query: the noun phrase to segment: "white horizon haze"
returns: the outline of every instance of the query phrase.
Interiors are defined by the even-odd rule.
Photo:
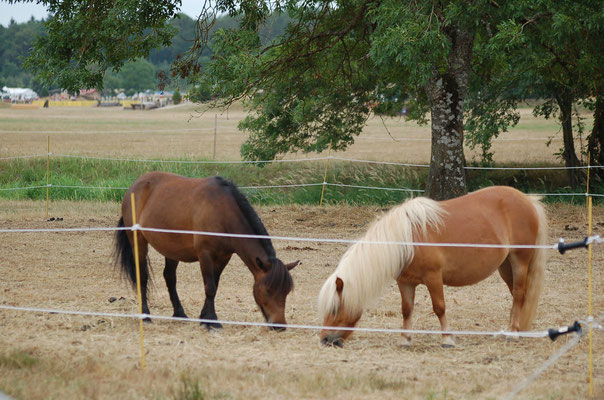
[[[33,2],[27,2],[11,4],[4,0],[0,0],[0,25],[4,26],[5,28],[9,26],[12,18],[17,23],[23,23],[29,21],[33,15],[36,20],[40,20],[47,17],[48,13],[46,8],[44,5]],[[203,3],[198,0],[182,0],[181,11],[192,18],[196,18],[201,10],[200,9]]]

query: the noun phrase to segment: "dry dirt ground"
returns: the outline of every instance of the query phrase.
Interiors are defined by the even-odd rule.
[[[572,338],[564,336],[553,342],[546,338],[507,341],[500,337],[458,336],[456,349],[441,349],[439,337],[416,335],[411,349],[402,347],[399,334],[356,332],[342,349],[321,347],[317,331],[292,329],[276,334],[259,327],[226,326],[221,333],[208,334],[195,323],[160,321],[145,325],[146,372],[141,370],[138,320],[114,317],[81,316],[0,310],[0,391],[20,399],[149,399],[186,398],[184,389],[194,389],[197,381],[205,399],[275,399],[279,398],[332,399],[488,399],[505,397]],[[0,304],[5,305],[114,313],[137,313],[135,295],[112,268],[112,232],[57,232],[53,233],[0,233]],[[374,207],[330,206],[282,206],[257,208],[270,234],[304,237],[358,238],[381,210]],[[588,315],[587,251],[577,250],[562,255],[550,250],[544,289],[535,324],[536,331],[569,324]],[[299,259],[304,263],[292,271],[296,287],[287,302],[286,317],[291,324],[317,324],[316,297],[325,278],[332,272],[347,245],[275,240],[278,257],[287,262]],[[512,297],[497,274],[475,286],[445,289],[450,327],[455,330],[494,331],[505,330]],[[118,204],[80,203],[51,203],[50,216],[64,220],[47,221],[44,215],[45,203],[0,200],[0,229],[35,228],[114,227],[119,215]],[[575,399],[588,397],[588,335],[518,395],[518,399]],[[263,320],[252,297],[252,275],[235,256],[222,276],[216,302],[218,317],[225,320],[259,322]],[[587,231],[585,208],[566,205],[547,206],[551,223],[550,244],[563,237],[568,241],[583,238]],[[401,328],[400,299],[394,281],[377,304],[366,311],[360,323],[362,327]],[[181,264],[178,271],[178,285],[183,305],[190,316],[198,316],[204,298],[200,271],[196,264]],[[151,254],[155,280],[150,302],[151,313],[166,316],[173,314],[161,274],[163,265],[158,253]],[[604,253],[600,244],[593,251],[593,307],[595,316],[604,315]],[[595,331],[592,339],[596,398],[604,398],[604,331]],[[438,329],[427,292],[422,286],[417,294],[414,327],[418,329]],[[594,233],[604,233],[604,207],[594,208]]]

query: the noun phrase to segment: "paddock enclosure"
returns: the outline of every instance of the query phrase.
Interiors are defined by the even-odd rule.
[[[553,342],[548,338],[522,338],[516,343],[500,336],[466,335],[456,337],[457,348],[441,349],[439,335],[415,335],[412,348],[403,347],[399,333],[357,331],[342,349],[321,346],[317,329],[289,329],[284,332],[269,332],[265,327],[226,325],[221,332],[208,333],[196,323],[157,320],[144,326],[146,370],[141,369],[139,322],[133,318],[58,314],[0,309],[0,391],[18,399],[112,399],[265,399],[294,398],[317,399],[503,399],[574,338],[565,334]],[[0,233],[0,305],[102,313],[137,314],[136,294],[113,267],[113,231]],[[200,149],[207,153],[212,139],[214,114],[206,114],[188,125],[181,122],[191,111],[127,112],[89,110],[90,120],[81,121],[82,110],[17,110],[16,114],[0,108],[0,156],[46,153],[46,135],[64,152],[102,156],[186,157]],[[358,239],[385,207],[337,205],[311,206],[254,206],[270,235],[307,238]],[[539,331],[569,325],[588,316],[587,250],[579,249],[561,254],[549,249],[543,290],[532,330]],[[279,258],[303,262],[292,271],[295,287],[287,300],[286,317],[289,324],[318,325],[316,300],[321,285],[332,272],[349,244],[301,240],[273,240]],[[115,227],[120,214],[119,203],[51,201],[50,221],[44,214],[45,202],[0,199],[0,230]],[[450,328],[459,331],[501,331],[507,327],[512,298],[503,280],[496,274],[475,286],[444,289]],[[566,399],[589,398],[589,365],[588,336],[584,334],[579,343],[564,354],[516,396],[523,399]],[[238,257],[234,257],[224,271],[216,298],[216,311],[222,321],[263,322],[252,295],[253,278]],[[371,121],[368,133],[350,151],[350,157],[403,161],[426,161],[424,148],[386,146],[389,135],[380,129],[381,121]],[[587,207],[565,204],[546,204],[550,225],[549,242],[582,240],[587,234]],[[394,280],[379,301],[365,312],[358,327],[396,329],[402,326],[400,296]],[[178,290],[186,313],[197,317],[204,301],[201,273],[197,264],[181,264],[178,269]],[[162,276],[163,258],[156,251],[149,252],[153,276],[150,303],[153,315],[172,316],[172,308]],[[604,244],[593,245],[593,314],[600,317],[604,309]],[[420,285],[417,290],[413,325],[415,329],[439,329],[426,288]],[[597,398],[604,398],[604,331],[593,331],[594,390]],[[236,140],[234,111],[219,126],[217,159],[238,158],[238,146],[220,146],[230,137]],[[520,146],[535,157],[530,162],[552,162],[551,148],[518,140]],[[593,207],[593,233],[604,236],[604,206]],[[409,127],[411,134],[396,132],[392,135],[426,137],[426,131]],[[556,134],[555,130],[542,132],[544,138]],[[128,150],[133,143],[141,144],[137,151]],[[409,158],[401,154],[403,147],[411,152]],[[429,148],[429,142],[409,142]],[[520,151],[510,150],[510,159]]]

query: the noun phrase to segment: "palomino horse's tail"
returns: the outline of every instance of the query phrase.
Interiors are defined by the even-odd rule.
[[[545,266],[547,253],[545,248],[537,248],[534,253],[528,268],[527,285],[526,283],[527,290],[525,296],[524,304],[521,310],[519,320],[519,330],[524,331],[530,329],[535,316],[539,298],[543,284]],[[546,213],[543,205],[540,201],[540,197],[531,196],[530,199],[536,211],[538,218],[538,233],[535,245],[545,245],[548,238],[548,226]]]
[[[115,237],[114,260],[114,264],[120,271],[125,278],[131,282],[134,287],[136,287],[136,269],[133,249],[125,230],[117,230]],[[125,227],[123,217],[121,217],[118,223],[118,228],[122,228]],[[140,263],[144,268],[148,268],[146,263]],[[147,269],[146,274],[149,275]]]

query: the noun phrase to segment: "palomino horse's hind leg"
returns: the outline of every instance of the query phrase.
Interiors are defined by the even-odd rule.
[[[188,318],[184,311],[177,292],[176,286],[177,280],[176,275],[176,271],[179,261],[165,258],[165,266],[163,274],[167,287],[169,294],[170,299],[173,306],[174,312],[173,317]]]
[[[514,295],[513,285],[514,281],[512,267],[511,263],[508,256],[504,262],[499,268],[498,271],[500,275],[506,284],[512,296]],[[510,314],[510,318],[509,329],[513,331],[513,313],[511,310]],[[510,336],[507,336],[507,339],[514,339]]]
[[[403,327],[404,330],[410,330],[412,327],[412,313],[413,313],[416,285],[397,281],[402,301]],[[402,333],[403,341],[402,345],[409,347],[411,346],[411,335],[407,333]]]
[[[425,277],[425,282],[432,300],[433,310],[439,319],[441,327],[441,331],[449,331],[445,313],[446,308],[445,306],[443,286],[442,276],[439,271],[436,273],[432,273]],[[450,334],[443,334],[443,340],[440,347],[447,348],[455,347],[455,342],[453,338]]]
[[[215,305],[214,301],[220,277],[223,270],[230,258],[230,254],[226,259],[216,259],[207,252],[202,252],[200,259],[200,264],[202,276],[204,281],[205,299],[203,307],[200,315],[200,319],[214,320],[218,320],[215,310]],[[209,331],[222,328],[222,324],[218,323],[206,323],[202,322],[201,325]]]
[[[508,258],[511,264],[512,280],[513,284],[511,289],[513,300],[510,316],[510,331],[514,332],[518,332],[520,328],[519,324],[520,317],[520,313],[524,304],[525,299],[528,269],[531,255],[530,251],[523,249],[521,249],[510,253]]]

